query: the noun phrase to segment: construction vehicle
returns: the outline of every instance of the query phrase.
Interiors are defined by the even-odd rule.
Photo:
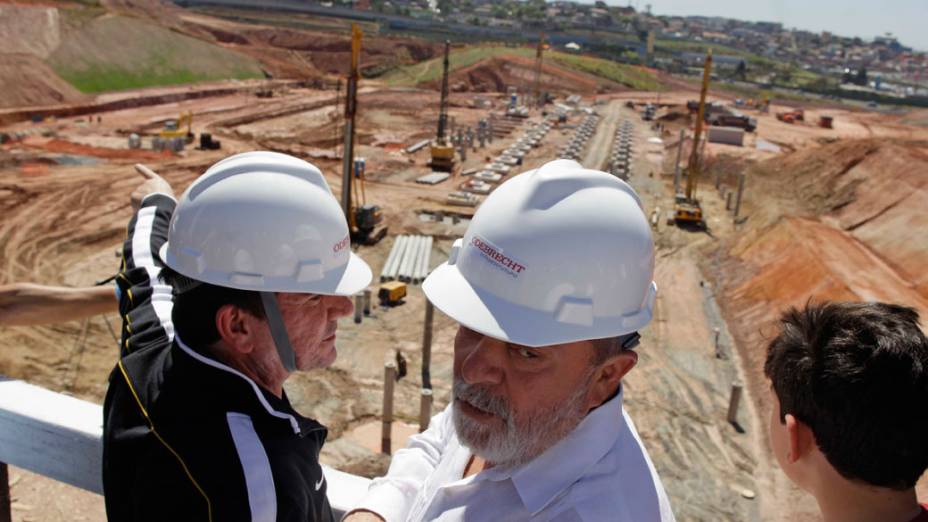
[[[656,108],[652,103],[647,103],[644,108],[642,117],[644,121],[651,121],[654,119],[656,112]]]
[[[188,111],[179,115],[177,119],[169,120],[165,122],[165,127],[159,133],[160,138],[165,139],[184,138],[188,144],[193,142],[195,137],[192,131],[192,113]]]
[[[739,112],[721,112],[712,114],[707,117],[707,123],[712,126],[721,126],[741,128],[748,132],[752,132],[756,130],[757,122],[755,118],[749,117]]]
[[[729,111],[722,102],[713,102],[705,103],[703,111],[705,118],[716,113],[726,113]],[[698,100],[688,100],[686,105],[689,112],[694,114],[699,111],[700,101]]]
[[[406,283],[399,281],[389,281],[380,285],[378,292],[378,298],[382,306],[395,306],[402,303],[407,294],[407,287]]]
[[[345,101],[345,115],[342,186],[341,195],[341,205],[349,225],[350,236],[353,242],[364,244],[375,244],[387,234],[387,227],[383,226],[383,213],[378,205],[367,204],[365,190],[365,162],[363,158],[355,159],[354,154],[356,105],[358,83],[360,76],[359,70],[360,50],[362,33],[356,24],[352,24],[352,36],[351,67],[347,83],[347,91]]]
[[[776,113],[776,118],[781,121],[792,124],[798,121],[804,121],[804,109],[794,109],[790,111],[780,112]]]
[[[821,115],[818,122],[819,127],[829,129],[833,129],[833,116]]]
[[[221,141],[214,139],[210,133],[200,133],[200,143],[199,150],[217,150],[221,148]]]
[[[455,149],[446,135],[449,62],[450,42],[446,40],[444,51],[442,84],[441,82],[440,106],[437,132],[435,141],[432,144],[430,150],[431,156],[430,167],[435,171],[453,172],[455,163]]]
[[[705,58],[702,85],[697,110],[698,117],[696,118],[692,150],[689,159],[686,171],[687,175],[686,194],[675,194],[674,220],[678,225],[693,226],[704,229],[705,223],[701,207],[695,196],[696,185],[701,167],[700,163],[699,152],[705,116],[706,99],[711,72],[712,58],[712,51],[710,47]]]

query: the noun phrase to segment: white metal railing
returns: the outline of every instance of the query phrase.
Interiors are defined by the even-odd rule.
[[[102,406],[19,381],[0,376],[0,461],[102,495]],[[353,475],[324,466],[329,500],[337,519],[355,504],[367,490],[369,479]],[[10,506],[0,506],[0,520],[8,520]],[[8,492],[8,484],[0,484],[3,492]]]

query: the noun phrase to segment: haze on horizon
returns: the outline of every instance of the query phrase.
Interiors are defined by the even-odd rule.
[[[925,21],[928,17],[928,3],[924,0],[890,0],[884,3],[860,0],[759,0],[748,2],[736,0],[605,0],[608,5],[625,6],[630,5],[643,12],[650,3],[652,14],[659,15],[694,16],[717,16],[748,21],[780,22],[787,28],[803,29],[815,32],[828,31],[840,36],[859,37],[868,41],[875,37],[890,32],[904,45],[923,51],[928,50],[928,31],[924,30]],[[583,3],[593,3],[588,0]]]

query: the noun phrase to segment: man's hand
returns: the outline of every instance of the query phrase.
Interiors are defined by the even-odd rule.
[[[375,513],[365,510],[359,510],[348,514],[341,522],[385,522],[384,519]]]
[[[136,164],[135,169],[146,180],[132,192],[130,199],[133,210],[137,210],[140,206],[141,202],[147,195],[155,193],[162,193],[174,197],[174,193],[169,183],[163,178],[147,167],[141,164]]]

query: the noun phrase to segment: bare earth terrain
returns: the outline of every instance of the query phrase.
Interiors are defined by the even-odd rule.
[[[626,405],[662,478],[679,521],[730,521],[817,520],[817,510],[810,497],[796,490],[776,468],[767,441],[768,386],[761,372],[766,345],[781,310],[814,299],[888,300],[909,304],[928,317],[928,178],[928,131],[925,111],[894,114],[807,103],[806,122],[790,126],[772,115],[791,106],[775,103],[769,114],[751,113],[760,123],[742,147],[709,143],[706,173],[697,192],[707,216],[708,233],[669,227],[665,220],[673,204],[673,166],[679,129],[690,126],[684,103],[697,94],[677,87],[659,94],[615,88],[608,94],[595,94],[607,82],[579,73],[566,78],[560,69],[543,69],[543,83],[560,101],[577,91],[585,97],[511,175],[553,160],[590,108],[601,115],[597,130],[580,159],[584,167],[605,169],[616,127],[625,119],[635,126],[634,160],[629,182],[642,197],[647,215],[656,214],[658,300],[654,321],[643,333],[639,366],[626,378]],[[113,275],[130,210],[129,193],[141,181],[131,166],[140,161],[164,175],[179,193],[212,163],[235,152],[267,148],[296,155],[321,167],[335,193],[340,189],[343,94],[334,87],[347,55],[348,38],[220,20],[156,2],[109,2],[114,12],[143,16],[173,30],[254,59],[276,75],[274,80],[225,81],[86,96],[42,68],[57,46],[60,20],[47,12],[36,45],[21,50],[22,81],[43,80],[41,98],[17,98],[10,111],[41,104],[48,112],[65,104],[70,112],[35,122],[13,115],[0,131],[12,138],[0,148],[0,284],[18,281],[84,286]],[[474,127],[484,117],[515,129],[483,147],[471,148],[452,178],[434,186],[414,183],[429,171],[426,148],[410,154],[404,148],[434,136],[439,104],[435,84],[396,88],[375,80],[361,81],[356,154],[367,160],[366,200],[382,206],[390,233],[378,245],[355,247],[378,275],[398,234],[433,235],[432,268],[445,260],[453,240],[463,235],[472,208],[447,206],[445,197],[468,179],[464,174],[488,163],[544,115],[534,109],[526,122],[505,119],[506,87],[532,78],[532,60],[499,57],[454,72],[450,114],[456,127]],[[377,308],[358,326],[350,318],[339,324],[338,360],[331,369],[292,376],[286,390],[297,408],[331,428],[322,461],[347,471],[372,476],[384,471],[388,458],[378,455],[383,363],[400,351],[409,362],[409,372],[396,388],[395,448],[415,431],[418,419],[424,295],[412,284],[405,305]],[[120,316],[112,314],[74,323],[0,329],[0,374],[100,403],[117,353],[110,329],[118,331]],[[103,520],[103,498],[12,468],[13,519],[18,521]],[[223,143],[219,151],[154,152],[149,143],[166,122],[184,112],[193,113],[193,133],[209,132]],[[431,372],[437,410],[449,402],[454,322],[436,312]],[[412,63],[434,57],[438,47],[426,42],[371,38],[365,63],[374,68],[402,59]],[[739,173],[747,177],[739,222],[725,208],[725,196],[736,187]],[[736,427],[726,421],[731,386],[741,383],[746,387]],[[660,103],[657,128],[625,104]],[[812,125],[821,113],[835,117],[834,130]],[[131,133],[142,135],[142,149],[127,148]],[[22,30],[0,22],[0,36]],[[713,92],[713,99],[731,103],[731,96]],[[448,217],[438,223],[428,217],[437,212]],[[120,104],[98,112],[93,104]],[[765,141],[779,151],[756,148]]]

